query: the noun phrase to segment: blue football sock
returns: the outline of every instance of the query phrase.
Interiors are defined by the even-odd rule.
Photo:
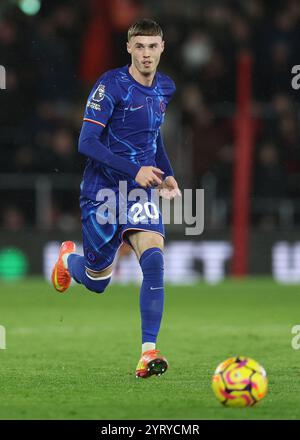
[[[162,317],[164,302],[164,259],[162,249],[155,247],[145,250],[139,260],[143,275],[143,280],[140,292],[140,307],[142,327],[142,343],[149,342],[156,343]]]
[[[68,269],[72,277],[77,283],[85,285],[85,287],[91,291],[98,293],[102,293],[110,282],[111,276],[101,277],[97,278],[93,278],[87,274],[85,264],[85,257],[75,254],[70,254],[67,260],[68,262]]]

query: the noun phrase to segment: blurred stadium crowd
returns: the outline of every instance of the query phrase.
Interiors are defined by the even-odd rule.
[[[232,177],[236,76],[236,58],[242,50],[249,50],[253,57],[253,128],[255,132],[255,161],[253,171],[253,199],[258,201],[253,210],[253,223],[262,227],[277,227],[280,222],[279,201],[290,201],[293,211],[293,221],[296,225],[300,220],[300,208],[297,215],[297,198],[300,188],[299,108],[291,84],[291,67],[300,63],[300,2],[296,0],[276,1],[251,0],[245,1],[187,0],[183,1],[167,0],[50,0],[43,0],[38,14],[28,16],[10,1],[2,1],[0,7],[0,62],[7,70],[7,90],[0,92],[1,153],[0,174],[12,174],[22,184],[22,178],[37,173],[55,177],[81,174],[85,160],[77,154],[77,143],[86,98],[93,83],[102,72],[129,62],[125,44],[127,27],[138,18],[146,16],[156,19],[164,29],[166,48],[162,58],[160,69],[171,76],[177,84],[177,94],[168,112],[164,130],[167,148],[181,186],[187,188],[209,185],[213,199],[226,204],[225,216],[211,218],[211,225],[222,226],[228,223]],[[23,192],[2,187],[0,192],[5,201],[1,214],[1,226],[14,231],[34,222],[34,189]],[[75,186],[58,199],[54,190],[50,226],[70,228],[79,224],[77,180]],[[78,219],[68,223],[65,217]],[[273,201],[269,207],[265,200]]]

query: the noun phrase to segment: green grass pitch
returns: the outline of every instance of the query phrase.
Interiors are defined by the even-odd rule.
[[[6,327],[7,350],[0,350],[0,419],[230,419],[300,419],[300,352],[291,348],[291,327],[300,323],[300,291],[298,286],[281,286],[268,279],[251,279],[247,281],[227,281],[216,286],[201,284],[191,287],[167,286],[165,311],[159,339],[159,347],[171,366],[165,375],[144,380],[135,378],[134,372],[140,353],[139,286],[110,286],[104,295],[91,294],[80,286],[73,287],[66,295],[59,295],[42,279],[28,279],[20,283],[0,283],[0,324]],[[269,380],[269,392],[262,402],[251,408],[235,409],[225,408],[217,402],[211,390],[211,376],[217,365],[228,357],[237,354],[253,357],[265,367]]]

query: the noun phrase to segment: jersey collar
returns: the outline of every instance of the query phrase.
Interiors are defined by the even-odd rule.
[[[139,82],[135,80],[131,74],[130,75],[129,69],[130,65],[128,63],[125,67],[126,72],[131,81],[136,84],[142,88],[146,90],[152,90],[156,87],[157,83],[157,73],[156,71],[155,75],[153,79],[153,82],[151,86],[145,86]]]

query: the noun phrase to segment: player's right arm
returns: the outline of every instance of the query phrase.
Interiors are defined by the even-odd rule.
[[[155,185],[159,185],[163,182],[161,178],[164,172],[158,168],[153,166],[140,166],[126,159],[111,152],[105,145],[101,143],[100,139],[103,129],[103,127],[97,125],[86,121],[83,124],[80,135],[79,142],[79,152],[92,159],[133,179],[141,186],[145,188]]]
[[[79,152],[92,159],[108,167],[113,169],[130,178],[135,179],[138,184],[143,187],[148,187],[155,184],[158,185],[163,181],[158,177],[163,175],[163,171],[158,168],[151,166],[141,166],[122,157],[113,153],[100,141],[102,133],[106,126],[118,101],[117,89],[112,78],[107,77],[107,73],[100,82],[96,83],[88,99],[78,145]]]

